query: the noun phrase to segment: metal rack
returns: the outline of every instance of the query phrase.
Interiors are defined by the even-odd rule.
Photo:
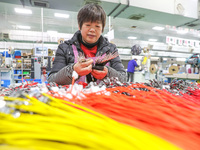
[[[24,60],[31,60],[31,58],[14,58],[12,64],[16,64],[15,68],[14,66],[13,69],[13,73],[14,71],[13,76],[14,83],[18,83],[21,82],[21,79],[22,81],[25,75],[29,75],[30,77],[31,73],[31,66],[31,62],[29,63],[24,62]],[[26,68],[26,64],[30,64],[29,66],[30,66],[30,67],[27,67]],[[29,72],[28,74],[26,73],[24,74],[25,71]],[[19,61],[20,60],[22,61]]]

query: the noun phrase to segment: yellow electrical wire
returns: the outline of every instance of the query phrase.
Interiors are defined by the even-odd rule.
[[[0,145],[0,150],[11,148],[15,148],[12,150],[19,150],[16,148],[23,148],[41,150],[47,150],[68,149],[72,150],[99,149],[111,149],[120,150],[124,149],[128,150],[141,149],[150,149],[159,150],[163,149],[172,150],[178,150],[179,148],[147,132],[122,124],[96,112],[76,104],[58,99],[44,93],[42,94],[50,100],[47,104],[41,102],[35,98],[28,95],[24,95],[29,99],[12,97],[4,97],[4,100],[9,101],[25,101],[29,102],[29,105],[16,105],[12,104],[8,106],[20,110],[21,114],[19,118],[14,118],[12,114],[8,114],[0,113],[0,118],[1,122],[0,127]],[[33,114],[29,113],[33,111]]]

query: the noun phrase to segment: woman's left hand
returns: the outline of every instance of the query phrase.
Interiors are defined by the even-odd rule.
[[[102,71],[94,69],[93,68],[91,74],[92,74],[94,78],[98,79],[102,79],[106,76],[108,72],[108,68],[104,66],[104,69]]]

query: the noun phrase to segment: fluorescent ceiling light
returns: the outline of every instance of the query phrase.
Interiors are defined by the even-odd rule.
[[[58,31],[48,30],[47,33],[58,33]]]
[[[156,26],[151,29],[156,30],[160,30],[158,31],[164,30],[164,27],[163,27]]]
[[[65,18],[69,18],[69,14],[64,14],[58,13],[54,13],[55,18],[56,17]]]
[[[28,9],[20,8],[15,8],[15,12],[25,14],[32,14],[32,10]]]
[[[133,37],[132,36],[128,37],[128,39],[137,39],[137,37]]]
[[[28,26],[17,25],[17,28],[22,29],[32,29],[30,28],[32,27]]]
[[[156,39],[149,39],[148,41],[156,42],[158,40]]]

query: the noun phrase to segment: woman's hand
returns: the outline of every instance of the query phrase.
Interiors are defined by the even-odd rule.
[[[92,66],[93,60],[91,59],[89,59],[84,62],[77,62],[73,67],[74,71],[76,71],[79,76],[83,76],[89,74],[92,70]]]
[[[93,68],[91,74],[92,74],[94,78],[98,79],[102,79],[106,76],[108,72],[108,68],[104,66],[104,69],[102,71],[94,69]]]

